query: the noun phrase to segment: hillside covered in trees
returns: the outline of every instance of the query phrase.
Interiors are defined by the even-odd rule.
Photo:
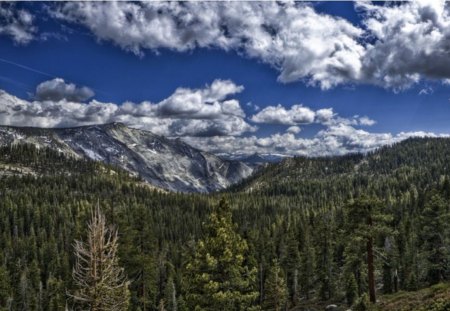
[[[450,139],[415,138],[365,155],[319,158],[294,158],[270,165],[228,191],[211,195],[169,193],[154,189],[120,169],[95,162],[67,158],[49,149],[37,149],[28,145],[8,146],[0,150],[0,250],[0,310],[47,310],[82,309],[87,306],[73,298],[84,289],[72,272],[78,261],[74,247],[75,241],[90,241],[93,210],[97,205],[104,215],[106,223],[117,231],[117,260],[112,265],[122,267],[128,288],[127,301],[119,310],[322,310],[327,306],[339,310],[398,309],[399,298],[408,297],[408,291],[422,290],[437,284],[439,297],[432,310],[449,310],[448,297],[450,234],[449,230],[450,202]],[[428,310],[418,301],[402,305],[403,310]]]

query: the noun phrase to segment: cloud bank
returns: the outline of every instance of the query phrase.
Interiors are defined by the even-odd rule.
[[[279,71],[278,81],[285,82],[302,81],[326,89],[346,83],[368,83],[400,91],[423,79],[450,79],[450,21],[449,4],[443,0],[420,0],[402,3],[374,5],[365,0],[354,5],[361,18],[361,26],[357,26],[342,18],[317,12],[311,4],[290,2],[77,2],[62,3],[52,10],[52,15],[57,18],[86,26],[101,41],[110,41],[123,49],[142,56],[147,50],[155,52],[165,49],[184,52],[199,48],[215,48],[227,51],[234,51],[243,56],[260,60]]]
[[[387,144],[391,144],[412,136],[437,136],[432,133],[417,132],[394,134],[388,133],[374,133],[360,128],[374,125],[375,121],[366,116],[341,117],[331,108],[324,108],[315,111],[303,105],[294,105],[288,109],[280,105],[267,107],[251,116],[246,115],[235,95],[243,91],[244,87],[229,80],[216,80],[200,89],[178,88],[169,96],[159,102],[144,101],[139,103],[127,102],[121,104],[100,102],[94,99],[84,103],[93,93],[90,89],[74,85],[58,78],[40,83],[36,89],[36,94],[33,101],[24,100],[0,90],[0,124],[18,126],[53,127],[68,127],[115,122],[122,122],[130,126],[152,131],[156,134],[172,137],[180,137],[189,143],[201,149],[221,154],[236,155],[246,155],[258,153],[317,156],[343,154],[351,152],[366,152]],[[255,133],[258,129],[257,124],[281,124],[283,131],[259,138]],[[317,124],[321,129],[311,137],[301,137],[302,127]]]
[[[146,101],[140,103],[126,102],[120,105],[113,103],[103,103],[93,99],[87,103],[82,102],[94,95],[93,91],[86,87],[79,87],[71,83],[66,83],[63,79],[58,78],[41,83],[37,86],[34,101],[20,99],[3,91],[0,94],[0,100],[2,104],[0,112],[0,124],[20,126],[26,125],[40,127],[65,127],[116,122],[121,122],[151,131],[164,136],[207,136],[240,135],[246,132],[254,132],[258,127],[248,124],[245,118],[245,114],[237,100],[229,97],[242,91],[243,87],[228,80],[216,80],[200,89],[178,88],[167,98],[157,103]]]

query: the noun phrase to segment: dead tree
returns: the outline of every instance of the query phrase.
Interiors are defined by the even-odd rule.
[[[118,235],[116,229],[107,227],[105,217],[98,206],[91,214],[91,219],[88,224],[87,241],[76,240],[74,246],[76,261],[73,271],[73,278],[78,290],[70,295],[79,308],[83,310],[100,311],[106,310],[117,311],[128,310],[130,293],[128,288],[129,284],[123,269],[119,264],[119,259],[117,254],[118,248]]]

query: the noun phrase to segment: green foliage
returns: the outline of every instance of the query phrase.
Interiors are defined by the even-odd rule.
[[[421,232],[420,237],[423,244],[423,253],[426,259],[427,265],[427,280],[431,285],[436,284],[445,279],[448,273],[448,269],[449,253],[448,249],[449,235],[449,205],[444,200],[441,195],[437,193],[438,194],[432,194],[421,214]]]
[[[358,298],[354,305],[353,304],[352,310],[357,311],[369,311],[370,309],[370,303],[369,298],[367,294],[363,294],[362,296]]]
[[[363,254],[366,253],[366,257],[368,280],[369,295],[374,303],[376,299],[375,295],[374,262],[374,241],[380,237],[390,237],[392,230],[388,227],[388,222],[393,220],[382,212],[381,204],[379,200],[365,197],[355,199],[355,200],[346,206],[346,225],[345,232],[347,237],[346,256],[346,269],[355,271],[359,282],[358,291],[360,294],[363,292],[360,275],[362,270],[361,264],[364,259]],[[362,252],[363,248],[366,251]]]
[[[256,300],[258,294],[254,289],[257,270],[246,265],[246,260],[248,248],[247,244],[236,231],[236,227],[232,220],[231,211],[225,200],[221,200],[217,208],[211,214],[206,225],[206,237],[197,243],[195,252],[186,266],[185,286],[187,302],[191,310],[248,310]]]
[[[0,267],[0,310],[8,310],[8,306],[11,295],[10,279],[9,278],[8,272],[5,267],[1,266]]]
[[[265,294],[262,307],[263,307],[263,310],[270,310],[279,311],[283,310],[287,302],[288,291],[286,285],[283,273],[280,266],[279,262],[275,259],[266,279],[264,287],[265,289]]]
[[[398,290],[413,290],[422,288],[439,280],[449,282],[448,257],[446,250],[450,249],[448,218],[450,202],[450,139],[410,139],[400,144],[368,154],[321,158],[293,158],[261,170],[253,177],[219,196],[226,198],[230,206],[223,214],[217,206],[219,195],[165,193],[153,190],[124,171],[101,163],[64,157],[60,153],[47,149],[37,149],[28,145],[17,145],[0,148],[0,295],[0,307],[15,310],[38,308],[42,310],[64,310],[68,293],[76,288],[71,278],[72,268],[75,262],[72,245],[75,239],[85,239],[89,211],[99,202],[108,222],[117,226],[120,238],[119,251],[120,264],[130,279],[130,310],[157,311],[161,300],[166,310],[170,310],[174,287],[178,311],[192,310],[191,288],[182,285],[194,282],[197,289],[212,280],[208,295],[215,293],[215,286],[225,284],[217,277],[227,267],[232,276],[225,279],[232,286],[222,293],[239,292],[242,305],[260,304],[267,293],[266,283],[274,258],[278,260],[288,288],[288,305],[306,306],[320,301],[335,302],[348,300],[352,303],[369,288],[366,255],[366,238],[372,236],[377,287],[390,288],[395,292],[394,275],[398,275]],[[349,206],[363,196],[373,198],[380,204],[372,213],[374,225],[369,231],[364,219],[367,214],[364,209],[349,213]],[[242,256],[229,256],[225,249]],[[214,302],[227,300],[221,296]],[[196,268],[187,269],[189,262]],[[390,248],[385,247],[388,236]],[[204,273],[208,282],[201,279]]]
[[[348,273],[345,279],[345,293],[346,301],[349,306],[353,305],[353,304],[358,296],[358,290],[356,280],[353,274],[354,273]]]

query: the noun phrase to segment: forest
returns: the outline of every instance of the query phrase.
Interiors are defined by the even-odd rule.
[[[183,194],[157,190],[119,168],[92,161],[68,158],[51,149],[38,149],[29,144],[0,147],[0,310],[165,310],[169,311],[202,310],[409,310],[450,310],[450,267],[450,138],[413,138],[369,153],[317,158],[297,157],[264,167],[251,177],[223,192],[210,194]],[[437,287],[441,296],[424,305],[400,306],[390,309],[382,302],[388,297]],[[92,268],[98,260],[103,268],[93,273]]]

